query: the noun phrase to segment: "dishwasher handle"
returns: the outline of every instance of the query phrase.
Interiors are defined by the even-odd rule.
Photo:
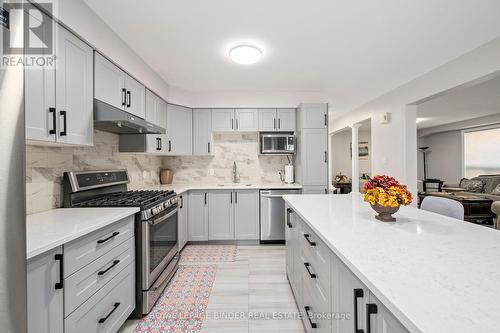
[[[275,195],[265,194],[261,194],[262,197],[269,198],[282,198],[283,195]]]

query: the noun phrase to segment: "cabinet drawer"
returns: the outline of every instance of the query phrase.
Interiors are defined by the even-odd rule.
[[[78,271],[74,274],[65,279],[65,291],[64,295],[65,303],[65,318],[73,312],[73,311],[107,283],[122,270],[134,261],[135,256],[134,249],[134,238],[130,238],[104,255]]]
[[[64,276],[67,277],[91,262],[110,251],[112,249],[134,235],[134,215],[127,217],[118,222],[97,231],[85,237],[79,239],[64,246]]]
[[[135,305],[134,299],[135,295],[135,265],[133,261],[128,267],[123,270],[108,283],[68,317],[64,321],[65,333],[109,332],[117,332],[121,326],[134,309]]]
[[[307,273],[303,275],[303,297],[302,312],[304,316],[303,321],[307,332],[315,332],[313,333],[322,332],[331,332],[331,304],[330,297],[327,295],[318,287],[319,285],[310,279]],[[315,324],[315,328],[311,326]],[[312,315],[312,318],[307,317]]]

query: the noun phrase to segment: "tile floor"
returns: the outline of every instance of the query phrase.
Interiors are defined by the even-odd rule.
[[[269,333],[305,333],[301,320],[293,316],[297,313],[297,308],[285,274],[285,246],[239,246],[236,261],[232,262],[219,263],[216,277],[210,297],[207,309],[207,317],[203,323],[201,333],[221,333],[225,332],[238,333],[250,332]],[[122,328],[121,333],[132,333],[137,323],[135,320],[129,320]],[[281,316],[285,319],[275,319]]]

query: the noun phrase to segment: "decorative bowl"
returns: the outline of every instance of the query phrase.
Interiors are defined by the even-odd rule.
[[[399,210],[400,206],[394,207],[389,206],[385,207],[378,204],[371,205],[371,207],[379,214],[374,217],[377,219],[384,222],[394,222],[397,220],[391,215],[394,214]]]

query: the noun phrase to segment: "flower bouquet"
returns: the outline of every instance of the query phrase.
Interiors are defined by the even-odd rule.
[[[406,185],[403,185],[393,178],[385,175],[376,175],[364,184],[363,190],[364,196],[364,201],[369,202],[371,206],[378,214],[376,217],[379,221],[389,222],[397,221],[392,215],[399,210],[400,205],[409,205],[413,199],[411,192],[408,191]]]

